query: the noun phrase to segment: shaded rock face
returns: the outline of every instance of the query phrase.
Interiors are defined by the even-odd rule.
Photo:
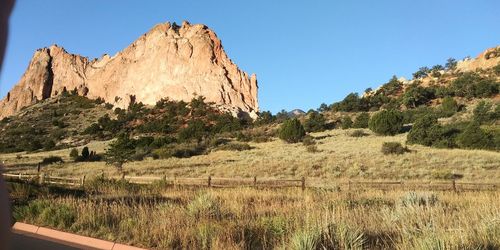
[[[61,94],[65,90],[70,91],[76,89],[80,95],[85,95],[90,98],[102,98],[118,107],[127,107],[132,100],[146,104],[153,105],[162,98],[180,101],[189,101],[196,96],[204,96],[208,102],[213,102],[222,109],[230,111],[235,115],[255,117],[258,110],[257,89],[257,80],[255,74],[250,76],[238,68],[228,57],[223,49],[221,42],[213,31],[200,24],[194,25],[184,22],[181,27],[169,23],[159,24],[138,39],[125,49],[114,56],[105,55],[99,59],[91,60],[82,56],[70,54],[56,45],[36,51],[26,71],[19,82],[0,103],[0,117],[12,115],[23,107],[44,99]]]

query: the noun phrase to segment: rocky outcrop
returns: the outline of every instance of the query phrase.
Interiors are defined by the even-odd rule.
[[[500,46],[496,46],[498,47],[488,49],[480,54],[474,59],[467,59],[457,62],[457,70],[464,72],[470,71],[474,71],[478,69],[486,69],[494,67],[500,63]]]
[[[225,110],[229,110],[235,115],[248,115],[254,118],[258,110],[257,89],[257,78],[242,71],[231,61],[224,51],[220,40],[212,30],[201,24],[194,25],[184,22],[182,26],[166,23],[157,25],[122,51],[113,56],[105,55],[98,59],[90,60],[85,57],[68,53],[62,48],[56,45],[36,51],[26,71],[19,82],[0,103],[1,112],[0,117],[12,115],[21,108],[41,100],[56,96],[65,91],[77,90],[79,94],[94,98],[100,98],[119,107],[127,107],[131,100],[152,105],[162,98],[187,101],[198,95],[204,96],[206,101],[213,102]]]

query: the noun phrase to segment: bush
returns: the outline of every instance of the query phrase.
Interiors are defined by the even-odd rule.
[[[458,111],[460,107],[455,100],[455,99],[449,96],[448,96],[444,98],[443,98],[440,109],[443,114],[443,116],[448,117],[452,116],[454,114]]]
[[[473,111],[473,120],[481,124],[489,123],[494,122],[500,118],[500,104],[497,104],[495,109],[493,111],[492,106],[492,104],[484,101],[481,101],[475,108]]]
[[[81,154],[84,159],[88,159],[90,154],[89,148],[88,147],[85,147],[82,149],[82,153]]]
[[[73,148],[70,152],[69,156],[74,160],[78,158],[79,154],[77,149],[75,148]]]
[[[183,129],[179,132],[178,137],[179,141],[188,141],[194,139],[201,142],[202,138],[208,133],[206,133],[208,129],[207,128],[202,120],[193,120],[189,122],[187,127]]]
[[[187,158],[198,155],[204,154],[206,149],[203,145],[196,143],[189,143],[187,144],[181,144],[171,145],[154,150],[153,151],[153,157],[155,158],[159,158],[164,159],[173,157],[180,158]]]
[[[41,163],[44,165],[47,165],[57,163],[62,163],[64,162],[62,158],[58,156],[51,156],[44,158]]]
[[[352,137],[362,137],[368,135],[367,133],[366,133],[362,130],[357,130],[353,131],[350,135]]]
[[[354,128],[368,128],[368,127],[370,116],[368,113],[364,112],[363,112],[356,117],[354,122],[353,125]]]
[[[495,147],[494,143],[494,139],[492,135],[488,133],[481,129],[478,122],[472,121],[462,133],[458,135],[457,140],[458,145],[463,148],[478,149],[491,149]]]
[[[417,85],[411,85],[405,92],[402,97],[402,104],[406,106],[404,107],[411,108],[416,108],[417,106],[425,104],[435,97],[433,92],[432,92],[427,88],[422,87]]]
[[[251,150],[252,148],[249,144],[245,143],[227,143],[229,144],[224,144],[217,147],[217,150],[232,151],[240,151]]]
[[[304,124],[305,131],[308,132],[317,132],[324,131],[325,129],[326,120],[323,115],[318,112],[314,111],[308,115],[308,117]]]
[[[306,148],[307,152],[314,153],[320,152],[316,145],[310,145],[306,146]]]
[[[382,153],[386,155],[391,154],[403,154],[409,151],[407,147],[403,147],[400,142],[384,142],[382,146]]]
[[[44,143],[43,148],[46,152],[47,151],[54,149],[56,147],[56,143],[52,140],[48,139],[50,140],[48,140]]]
[[[432,115],[428,115],[417,119],[407,136],[407,142],[411,144],[419,144],[427,146],[432,146],[435,141],[440,137],[440,129],[438,123],[438,121],[436,117]]]
[[[344,116],[341,121],[341,128],[344,129],[348,129],[352,127],[353,123],[352,119],[348,116]]]
[[[437,196],[434,194],[419,194],[414,192],[410,192],[403,196],[400,200],[402,205],[406,207],[425,206],[433,206],[437,204],[438,200]]]
[[[281,126],[278,134],[279,138],[289,143],[296,143],[302,140],[306,133],[304,128],[300,122],[300,121],[295,118],[293,119],[285,120]]]
[[[220,201],[215,197],[209,194],[205,193],[200,193],[196,198],[186,205],[187,214],[192,217],[198,220],[202,218],[221,219],[224,214],[222,210],[222,205]]]
[[[306,135],[303,139],[302,143],[304,143],[302,144],[306,146],[315,145],[316,143],[316,142],[312,136]]]
[[[381,135],[394,135],[402,131],[403,125],[403,116],[401,112],[396,110],[385,110],[375,114],[370,120],[369,123],[369,128],[374,132]]]

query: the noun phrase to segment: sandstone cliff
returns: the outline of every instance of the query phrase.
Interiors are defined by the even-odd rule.
[[[206,101],[213,102],[223,109],[231,111],[235,115],[249,115],[254,118],[258,110],[257,89],[257,80],[255,75],[250,76],[241,70],[228,58],[219,39],[213,31],[201,24],[194,25],[184,22],[182,26],[166,23],[157,25],[122,51],[113,56],[105,55],[101,58],[92,60],[82,56],[70,54],[56,45],[36,51],[25,73],[17,84],[0,103],[0,117],[12,115],[23,107],[59,94],[65,90],[70,91],[76,89],[80,94],[93,98],[100,97],[118,107],[127,107],[131,100],[153,105],[161,98],[189,101],[196,95],[206,96]]]

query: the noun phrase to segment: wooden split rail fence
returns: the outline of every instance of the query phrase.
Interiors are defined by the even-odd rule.
[[[310,183],[306,183],[306,178],[296,179],[281,179],[259,178],[255,177],[251,178],[222,178],[210,176],[203,178],[170,178],[166,176],[123,176],[119,177],[110,177],[109,179],[119,180],[121,179],[130,183],[148,185],[146,184],[162,183],[173,186],[201,186],[218,188],[229,187],[256,187],[277,188],[296,187],[304,190],[307,188],[318,188],[321,187]],[[461,182],[454,180],[449,181],[428,181],[414,182],[410,181],[406,182],[400,181],[352,181],[334,182],[333,186],[339,190],[348,190],[346,191],[365,189],[390,190],[396,189],[401,190],[425,190],[444,191],[449,190],[457,192],[462,191],[496,190],[500,188],[500,183],[485,183]],[[16,174],[8,173],[2,175],[7,179],[36,182],[41,185],[45,184],[49,184],[69,186],[84,186],[86,181],[86,176],[76,177],[59,177],[42,174],[26,174],[20,173]]]

